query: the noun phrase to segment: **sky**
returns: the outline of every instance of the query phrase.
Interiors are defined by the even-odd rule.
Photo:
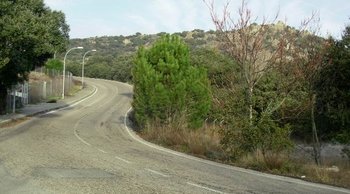
[[[61,11],[65,13],[67,22],[70,27],[70,38],[84,38],[100,36],[105,36],[132,35],[138,32],[145,34],[153,34],[161,32],[173,33],[198,29],[206,30],[215,29],[210,17],[210,12],[203,0],[44,0],[45,4],[53,10]],[[331,35],[339,39],[346,25],[350,25],[350,0],[248,0],[248,6],[252,11],[254,18],[258,18],[257,23],[264,17],[273,18],[278,11],[279,15],[278,20],[284,21],[289,25],[296,27],[300,26],[301,21],[311,16],[313,12],[317,12],[320,18],[320,36],[326,36]],[[242,0],[230,0],[230,13],[236,13]],[[227,0],[215,0],[215,6],[218,13],[222,12],[222,9]]]

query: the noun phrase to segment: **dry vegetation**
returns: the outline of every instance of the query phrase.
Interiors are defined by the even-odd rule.
[[[0,129],[3,129],[10,128],[22,123],[28,120],[30,120],[30,117],[23,117],[25,118],[14,119],[10,122],[0,123]],[[5,130],[1,130],[0,133],[0,134],[5,133],[3,132],[7,130]]]
[[[196,130],[187,130],[183,128],[166,128],[158,127],[151,130],[143,130],[140,134],[141,137],[149,141],[169,148],[178,151],[193,155],[202,158],[224,163],[274,174],[287,176],[297,178],[314,182],[321,183],[348,188],[350,188],[350,165],[349,161],[335,159],[333,160],[324,161],[323,165],[319,166],[312,162],[304,160],[301,158],[290,158],[289,154],[271,156],[268,160],[264,159],[260,151],[245,156],[236,161],[230,161],[226,155],[220,144],[220,134],[218,130],[212,127],[206,127]]]
[[[47,81],[51,80],[49,76],[43,73],[37,72],[31,72],[29,75],[29,81],[30,83],[35,82],[40,82]]]
[[[194,155],[202,158],[206,158],[216,160],[220,160],[224,159],[223,155],[223,151],[220,144],[220,136],[218,131],[213,128],[208,127],[206,128],[195,130],[189,130],[185,128],[178,128],[170,127],[172,128],[167,128],[163,127],[157,127],[150,130],[143,130],[140,134],[143,138],[150,141],[170,148],[179,151]]]
[[[212,110],[208,114],[205,121],[214,124],[196,129],[188,127],[182,119],[169,125],[169,121],[187,114],[181,114],[177,117],[141,114],[143,116],[149,116],[149,120],[142,125],[140,135],[147,140],[167,147],[172,149],[215,161],[275,174],[343,187],[350,188],[350,160],[335,158],[326,158],[327,154],[321,155],[320,141],[331,141],[331,138],[325,139],[322,135],[329,134],[334,135],[336,126],[330,126],[322,131],[322,121],[316,119],[318,102],[316,96],[320,94],[317,82],[326,80],[320,72],[332,63],[326,61],[331,47],[334,46],[332,40],[326,40],[317,35],[317,26],[311,22],[318,20],[314,15],[304,21],[299,29],[292,28],[280,22],[274,25],[275,19],[269,24],[266,20],[260,25],[254,24],[254,18],[243,0],[238,19],[232,18],[227,4],[222,14],[218,14],[214,8],[214,3],[207,4],[211,12],[212,19],[217,29],[216,34],[223,45],[219,47],[234,63],[228,63],[219,67],[230,64],[230,69],[218,71],[214,65],[218,65],[220,61],[210,61],[210,57],[203,55],[193,57],[199,67],[207,62],[213,95]],[[297,156],[291,153],[301,152],[292,146],[299,137],[312,144],[312,152],[305,156]],[[138,108],[148,114],[150,107],[145,106],[134,106],[134,110]],[[215,125],[215,121],[220,121],[220,127]],[[336,100],[336,107],[343,102]],[[197,35],[190,33],[186,37],[192,37]],[[327,78],[333,80],[332,75]]]

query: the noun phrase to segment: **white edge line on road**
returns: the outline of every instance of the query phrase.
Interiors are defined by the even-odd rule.
[[[99,89],[94,86],[93,87],[94,87],[94,92],[87,97],[82,99],[83,100],[80,100],[76,102],[74,102],[74,103],[62,108],[56,109],[58,110],[53,110],[43,114],[44,115],[52,114],[53,113],[63,110],[67,109],[71,107],[73,107],[90,98],[96,94],[98,90]]]
[[[98,148],[99,151],[103,153],[107,154],[107,152],[103,150]]]
[[[76,106],[77,104],[81,104],[80,103],[85,101],[92,97],[98,92],[98,88],[94,86],[93,86],[95,90],[94,91],[91,95],[87,97],[72,104],[62,109],[59,110],[61,110],[66,109],[70,107]]]
[[[126,129],[128,133],[132,138],[140,143],[157,150],[165,152],[174,155],[188,159],[204,163],[210,165],[227,169],[250,174],[257,176],[278,180],[286,182],[298,184],[306,186],[309,186],[317,188],[330,190],[339,192],[348,193],[350,194],[350,190],[345,189],[343,188],[325,185],[309,182],[304,181],[299,179],[269,174],[264,173],[247,169],[239,168],[240,167],[231,166],[224,164],[216,163],[212,161],[202,159],[198,158],[178,152],[165,148],[159,146],[148,142],[139,137],[136,133],[128,128],[127,123],[127,117],[129,113],[132,109],[132,107],[131,106],[125,114],[124,121],[125,130]]]
[[[160,172],[159,172],[148,168],[144,169],[152,173],[159,175],[163,177],[171,177],[168,175],[166,175]]]
[[[54,111],[51,111],[46,114],[51,113],[52,113],[57,111],[65,109],[69,107],[74,106],[90,98],[96,94],[98,90],[99,89],[94,86],[93,86],[95,89],[95,91],[89,96],[79,101],[72,104],[67,107]],[[75,124],[74,129],[74,135],[83,143],[89,146],[91,146],[91,144],[87,142],[82,138],[78,135],[77,130],[77,125],[79,124],[80,120],[84,118],[86,116],[88,115],[86,115],[82,117],[81,117],[77,123]]]
[[[54,110],[52,111],[50,111],[44,114],[44,115],[51,114],[57,111]]]
[[[226,193],[213,189],[212,189],[208,187],[201,186],[201,185],[189,182],[186,183],[189,185],[203,189],[217,193],[224,194]]]
[[[129,164],[133,162],[131,162],[125,159],[121,158],[117,156],[114,157],[119,160]]]
[[[83,143],[89,146],[91,146],[91,144],[87,142],[83,139],[77,134],[76,129],[74,129],[74,135]]]

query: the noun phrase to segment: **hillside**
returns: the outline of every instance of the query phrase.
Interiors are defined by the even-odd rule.
[[[86,65],[85,76],[92,77],[109,79],[127,82],[131,80],[131,70],[133,58],[133,55],[140,46],[149,46],[156,40],[165,33],[161,33],[149,35],[138,33],[128,36],[110,36],[96,37],[81,39],[70,39],[70,47],[83,46],[85,51],[95,49],[99,52],[89,54],[85,61]],[[191,31],[185,31],[177,34],[184,40],[191,50],[196,50],[202,48],[217,48],[218,42],[215,31],[204,31],[199,29]],[[70,53],[67,59],[67,69],[75,75],[80,76],[81,74],[81,68],[80,66],[83,53],[75,51]],[[63,54],[61,54],[57,57],[63,58]]]
[[[113,56],[134,53],[138,47],[150,45],[152,43],[162,35],[164,34],[162,31],[161,33],[148,35],[139,33],[133,35],[127,36],[111,36],[95,37],[83,39],[73,39],[69,42],[71,47],[76,46],[84,46],[85,50],[96,49],[99,51],[99,55],[105,55],[103,56],[111,55]],[[186,31],[179,33],[175,33],[182,37],[188,45],[192,48],[196,48],[206,46],[216,46],[217,40],[216,36],[214,31],[205,31],[196,29],[198,30]],[[77,58],[78,54],[71,54]]]
[[[89,54],[85,61],[87,66],[85,73],[86,76],[91,77],[102,78],[123,81],[131,81],[131,72],[130,74],[133,59],[133,55],[141,45],[147,47],[165,33],[161,32],[162,33],[148,35],[146,34],[137,33],[129,36],[112,36],[94,37],[82,39],[70,39],[70,47],[83,46],[85,51],[95,49],[99,52]],[[181,37],[189,47],[192,53],[197,53],[196,51],[206,49],[213,50],[219,50],[219,39],[215,31],[206,31],[195,29],[196,30],[174,33]],[[81,74],[82,52],[75,51],[70,53],[68,58],[67,69],[75,75],[80,76]],[[271,24],[272,27],[269,28],[270,32],[266,40],[272,45],[274,44],[274,40],[278,39],[280,32],[283,28],[284,25],[281,21],[275,24]],[[287,27],[293,31],[296,31],[293,27]],[[63,53],[58,57],[63,58]],[[253,27],[258,25],[252,24]]]

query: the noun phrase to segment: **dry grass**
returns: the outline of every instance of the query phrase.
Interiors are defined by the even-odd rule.
[[[324,165],[320,166],[318,166],[314,164],[307,164],[303,165],[303,169],[307,180],[315,182],[318,182],[348,188],[350,188],[350,169],[349,164],[343,161],[326,161]],[[340,171],[334,171],[334,170],[335,165],[339,170]],[[333,163],[330,166],[329,163]]]
[[[81,86],[77,85],[75,85],[71,87],[67,95],[69,96],[73,96],[78,92],[81,90]]]
[[[231,164],[238,166],[252,169],[270,173],[280,175],[303,179],[313,182],[322,183],[346,188],[350,188],[350,167],[349,162],[345,161],[336,160],[332,160],[324,161],[324,165],[319,166],[309,161],[301,159],[290,159],[287,154],[283,154],[278,157],[272,157],[267,160],[264,158],[260,151],[258,151],[252,154],[248,154],[242,157],[237,161]],[[336,171],[337,167],[340,171]]]
[[[43,73],[37,72],[31,72],[29,75],[29,81],[30,83],[35,82],[49,81],[50,79],[51,78],[47,75]]]
[[[235,161],[228,161],[226,155],[220,144],[221,137],[217,129],[211,127],[194,130],[187,129],[183,126],[167,127],[154,126],[152,127],[148,127],[139,134],[147,140],[175,150],[183,152],[200,157],[245,168],[248,168],[269,173],[303,179],[308,181],[321,183],[348,188],[350,189],[350,162],[345,160],[340,161],[332,160],[324,161],[324,166],[318,166],[308,160],[301,158],[294,159],[290,158],[288,153],[267,153],[264,157],[260,150],[258,150],[254,153],[247,154]],[[338,172],[331,170],[333,165],[340,169]]]
[[[223,151],[220,144],[220,136],[217,130],[215,130],[212,128],[203,128],[194,130],[182,128],[175,128],[157,127],[153,127],[152,130],[145,130],[140,134],[143,138],[147,140],[170,148],[176,150],[201,157],[205,158],[216,159],[221,159]]]
[[[26,121],[30,119],[30,117],[25,117],[21,118],[12,120],[9,122],[4,123],[0,123],[0,129],[3,128],[8,128],[13,127]]]

